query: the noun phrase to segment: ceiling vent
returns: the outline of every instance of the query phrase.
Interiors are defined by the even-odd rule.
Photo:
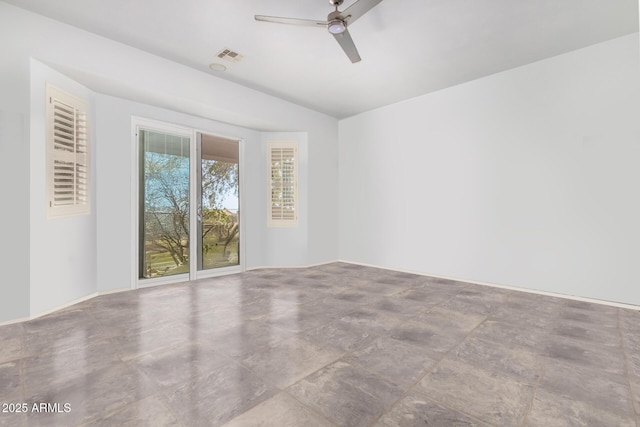
[[[243,55],[239,54],[239,53],[227,48],[225,48],[218,53],[217,56],[219,58],[229,62],[236,63],[241,61],[243,57]]]

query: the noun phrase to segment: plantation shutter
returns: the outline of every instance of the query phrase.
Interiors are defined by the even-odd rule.
[[[270,196],[268,226],[298,226],[297,202],[298,200],[297,189],[297,143],[293,142],[270,142],[268,145],[269,159],[269,168]]]
[[[48,84],[47,89],[47,121],[48,211],[48,217],[55,217],[89,213],[89,146],[87,116],[87,110],[85,102]]]

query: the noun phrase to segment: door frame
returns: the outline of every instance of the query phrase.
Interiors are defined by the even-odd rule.
[[[199,142],[199,134],[205,134],[238,141],[238,154],[239,158],[238,163],[239,174],[238,193],[239,249],[239,264],[236,266],[222,267],[211,269],[198,271],[197,266],[197,257],[190,257],[190,273],[192,270],[195,274],[191,280],[196,280],[206,278],[238,273],[245,271],[245,228],[243,212],[244,202],[243,196],[244,192],[244,140],[240,138],[228,136],[218,132],[199,129],[193,129],[193,141]],[[191,194],[191,200],[197,200],[197,169],[196,162],[192,162],[191,179],[192,177]],[[191,209],[190,226],[192,230],[197,230],[197,224],[198,204],[192,204]],[[197,239],[190,239],[190,252],[197,253]],[[199,159],[199,153],[195,152],[198,148],[197,143],[193,145],[195,159]]]
[[[131,289],[135,289],[196,280],[204,278],[239,273],[245,271],[245,231],[246,227],[244,223],[244,139],[225,135],[214,130],[206,130],[132,115],[131,134],[131,240],[131,253],[134,260],[131,273]],[[139,228],[140,220],[140,169],[140,151],[138,134],[140,129],[169,133],[189,138],[190,156],[190,209],[189,272],[170,276],[145,279],[139,278],[140,252],[140,232]],[[197,186],[200,178],[196,176],[197,142],[198,134],[208,134],[238,141],[239,157],[239,190],[238,219],[240,224],[239,237],[239,265],[200,271],[197,270],[197,240],[192,237],[194,232],[197,228],[197,215],[198,203],[193,202],[197,199]]]

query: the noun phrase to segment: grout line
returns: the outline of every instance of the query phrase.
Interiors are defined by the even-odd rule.
[[[513,295],[507,295],[506,298],[490,310],[482,321],[462,338],[457,345],[453,346],[450,350],[443,354],[441,358],[421,377],[408,388],[405,393],[388,408],[390,409],[384,412],[372,425],[388,412],[412,391],[423,395],[425,394],[415,388],[423,379],[436,370],[440,363],[444,360],[465,341],[478,329],[486,322],[489,321],[501,305],[505,304]],[[463,411],[452,408],[445,404],[435,399],[430,396],[426,395],[426,397],[442,406],[460,413],[472,419],[479,421],[484,424],[491,425],[486,421],[480,420],[476,417]],[[431,307],[424,311],[410,318],[412,320],[451,300],[461,293],[463,289],[467,289],[468,285],[448,299]],[[534,396],[535,390],[542,377],[542,373],[534,387]],[[530,385],[515,379],[513,380],[524,385]],[[485,368],[477,368],[483,370]]]
[[[239,365],[248,370],[261,379],[267,384],[273,387],[279,391],[283,391],[300,381],[318,372],[340,359],[342,355],[324,365],[318,369],[310,373],[291,384],[284,386],[280,386],[274,383],[271,378],[267,375],[260,374],[252,368],[243,363],[243,359],[235,360],[225,354],[225,356],[229,358]],[[273,346],[266,345],[261,347],[261,349],[272,349],[279,346],[284,342],[295,339],[302,340],[311,345],[324,349],[327,346],[320,346],[306,339],[297,332],[296,335],[280,341]],[[251,353],[255,354],[261,351]]]
[[[352,354],[358,350],[354,349],[343,352],[340,357],[324,365],[318,369],[283,389],[285,391],[299,382],[321,371],[331,365],[352,355]],[[409,316],[399,322],[395,327],[398,327],[431,310],[435,307],[449,301],[457,296],[459,292],[466,288],[465,286],[453,295],[437,304],[426,308],[422,311],[412,316]],[[371,371],[366,367],[356,363],[357,367],[372,375],[401,388],[405,387],[397,383],[376,372]],[[398,400],[391,404],[387,410],[382,412],[373,422],[374,423],[387,413],[395,404],[405,396],[407,392],[404,392]],[[390,331],[384,331],[372,339],[371,345],[385,336],[390,337],[390,335],[385,335]],[[306,332],[324,326],[329,323],[340,319],[339,318],[310,329],[303,331]],[[416,284],[407,288],[403,288],[400,292],[406,290],[415,288]],[[387,298],[396,293],[388,295],[381,295],[379,296]],[[360,307],[367,307],[367,304],[357,305]],[[353,312],[349,311],[345,316]],[[302,334],[302,330],[296,334]],[[354,364],[344,361],[350,365]],[[410,386],[408,391],[414,386]],[[420,347],[410,344],[418,348]],[[300,336],[301,339],[305,338]],[[323,348],[328,346],[322,346]],[[434,366],[438,364],[436,362]]]
[[[339,358],[328,363],[315,371],[283,389],[287,394],[291,394],[287,390],[296,384],[313,375],[323,370],[329,366],[333,364],[341,361],[346,364],[355,368],[360,369],[371,375],[400,388],[403,387],[395,382],[391,381],[382,375],[376,372],[370,370],[362,365],[343,360],[348,355],[354,352],[350,351],[348,352],[344,352]],[[374,420],[374,424],[382,415],[389,411],[384,411],[379,417]],[[372,343],[382,338],[382,336],[377,336]],[[360,390],[371,396],[373,396],[365,390]],[[392,404],[389,408],[391,408]]]
[[[603,305],[635,310],[636,311],[640,310],[640,306],[632,304],[623,303],[592,298],[558,293],[509,285],[502,285],[493,283],[463,279],[445,276],[434,275],[427,273],[409,270],[396,269],[388,267],[383,267],[371,264],[363,263],[352,261],[338,260],[338,262],[378,269],[413,274],[430,278],[435,278],[476,285],[533,294],[560,298]]]
[[[412,391],[418,392],[420,391],[415,389],[418,384],[426,377],[430,374],[434,372],[441,362],[451,353],[456,349],[477,329],[489,319],[491,311],[486,315],[485,319],[481,322],[461,339],[459,342],[446,352],[441,355],[443,356],[433,364],[426,372],[407,388],[405,392],[395,401],[390,405],[388,410],[386,411],[371,424],[371,426],[387,413],[402,400]],[[446,303],[456,297],[461,291],[460,291],[455,294],[441,303],[437,304],[414,316],[402,324],[404,324],[425,313],[429,312],[434,308]],[[437,402],[443,406],[468,416],[465,412],[457,410],[441,403]]]
[[[632,412],[636,418],[640,415],[640,408],[636,408],[637,404],[635,400],[635,395],[631,378],[629,365],[629,361],[628,350],[625,344],[626,342],[623,332],[620,310],[617,310],[617,324],[620,343],[624,359],[625,376],[629,387],[629,395]]]
[[[328,366],[340,360],[343,356],[343,354],[336,359],[326,364],[309,374],[293,383],[283,387],[277,385],[267,376],[260,374],[251,368],[247,366],[240,360],[235,360],[223,353],[223,355],[238,365],[249,371],[268,385],[278,391],[267,399],[255,405],[234,417],[234,419],[249,411],[270,399],[281,393],[285,393],[291,397],[296,401],[314,413],[321,416],[321,418],[328,421],[332,425],[337,427],[337,425],[313,408],[298,400],[297,398],[287,391],[292,386],[324,369]],[[283,342],[292,339],[302,339],[311,344],[314,345],[316,344],[305,339],[301,334],[301,332],[295,332],[295,335],[279,342],[274,345],[279,346]],[[266,345],[260,348],[268,347]],[[232,421],[230,419],[226,424]],[[271,349],[273,346],[269,346]],[[317,346],[323,348],[323,346]]]
[[[321,413],[314,408],[297,399],[297,397],[288,392],[289,391],[286,390],[292,386],[290,386],[285,389],[281,391],[281,392],[286,394],[296,401],[296,402],[300,404],[305,408],[309,410],[313,413],[317,415],[322,419],[327,421],[327,422],[333,426],[338,427],[338,425]]]
[[[533,392],[529,403],[526,409],[521,422],[520,426],[523,427],[526,425],[526,421],[533,407],[534,400],[539,387],[539,385],[546,373],[546,366],[549,361],[546,356],[541,356],[542,362],[542,369],[539,377],[534,386]],[[538,355],[535,356],[538,357]]]
[[[198,376],[195,380],[190,380],[169,386],[164,386],[156,385],[155,381],[151,380],[152,385],[158,392],[153,395],[158,395],[164,406],[168,407],[170,413],[180,422],[180,415],[170,408],[166,398],[166,394],[183,387],[188,384],[194,384],[203,378],[212,375],[216,372],[225,367],[225,365],[223,365]],[[237,360],[220,350],[209,349],[227,361],[228,366],[232,365],[248,371],[264,382],[268,386],[273,388],[276,392],[264,400],[248,408],[234,417],[235,418],[265,402],[283,390],[281,388],[273,384],[266,378],[259,374],[249,367],[245,366],[240,360]],[[146,353],[123,363],[129,364],[150,353]],[[172,347],[162,348],[161,352],[167,352],[178,347],[177,345]],[[136,369],[139,371],[149,377],[142,369]],[[202,344],[200,339],[194,341]],[[232,420],[230,420],[224,423],[226,424]]]
[[[479,328],[494,317],[497,311],[508,301],[516,295],[509,293],[490,309],[482,320],[453,346],[438,359],[434,358],[434,363],[420,378],[407,388],[400,398],[389,405],[373,423],[377,421],[382,417],[390,412],[395,406],[411,392],[419,393],[422,397],[424,393],[416,388],[421,381],[436,370],[440,364],[465,342]],[[235,365],[243,368],[254,374],[268,384],[278,391],[263,401],[245,410],[235,417],[239,416],[251,410],[257,406],[267,401],[280,392],[285,393],[293,398],[305,407],[316,413],[317,411],[301,402],[289,393],[288,391],[292,386],[324,369],[328,366],[346,358],[366,346],[360,346],[349,350],[336,353],[341,355],[334,360],[286,387],[280,387],[273,385],[271,381],[260,375],[252,369],[244,365],[241,360],[237,360],[227,354],[223,351],[216,350],[216,352]],[[360,304],[352,302],[347,302],[352,305],[353,310],[347,310],[336,317],[332,317],[326,322],[316,326],[300,331],[290,331],[264,322],[269,315],[265,314],[253,320],[246,319],[247,322],[252,321],[258,322],[271,328],[281,329],[292,333],[290,337],[280,340],[273,345],[276,346],[287,340],[295,339],[303,339],[312,344],[321,348],[330,348],[330,344],[322,344],[306,339],[303,335],[314,329],[323,327],[330,323],[337,321],[341,318],[361,309],[371,307],[370,302]],[[391,329],[385,329],[378,334],[372,336],[372,341],[367,346],[371,345],[384,337],[391,337],[390,332],[393,328],[399,327],[406,324],[411,321],[415,321],[422,322],[419,317],[436,309],[455,299],[461,292],[472,287],[472,283],[459,282],[464,284],[463,288],[458,289],[452,294],[448,296],[443,300],[433,305],[426,307],[421,311],[411,316],[398,316],[398,323],[394,325]],[[625,374],[629,383],[629,391],[631,399],[631,406],[632,412],[637,418],[638,412],[635,408],[635,402],[633,399],[633,390],[631,386],[630,368],[627,348],[625,346],[625,337],[622,332],[621,319],[622,314],[621,309],[616,310],[619,341],[625,360]],[[530,414],[538,387],[547,369],[547,365],[550,361],[547,357],[542,357],[543,361],[542,368],[542,373],[536,382],[531,399],[525,411],[521,425],[525,423],[528,415]],[[26,390],[24,371],[25,364],[23,363],[24,347],[21,347],[20,381],[22,392],[24,395]],[[128,366],[135,366],[138,358],[150,353],[139,354],[132,358],[126,360],[122,360],[122,351],[118,351],[118,357],[122,363]],[[388,299],[399,292],[403,292],[409,289],[420,289],[421,284],[415,283],[404,289],[404,283],[402,283],[403,288],[397,292],[390,294],[379,294],[378,297]],[[96,315],[93,310],[89,310],[89,314],[96,323],[99,330],[103,332],[109,332],[105,325]],[[395,382],[384,377],[384,375],[373,372],[357,363],[352,364],[375,376],[403,388],[403,386]],[[454,409],[441,403],[430,396],[425,395],[426,398],[440,405],[465,415],[472,419],[477,420],[475,416],[467,414],[463,411]],[[120,347],[115,335],[108,335],[107,339],[111,342],[118,348]],[[310,306],[320,300],[331,298],[331,294],[327,294],[326,296],[306,302]],[[159,351],[168,351],[180,345],[181,344],[175,344],[164,347]],[[25,330],[21,335],[22,343],[24,345]],[[162,402],[164,406],[168,405],[162,396]],[[137,370],[141,372],[148,378],[150,377],[140,369]],[[266,344],[258,349],[260,350],[267,346],[274,347]],[[419,348],[420,347],[410,342],[406,343]],[[299,304],[290,310],[299,309]],[[151,381],[155,389],[157,389],[155,382]],[[484,424],[490,424],[485,421],[478,420]],[[482,367],[475,367],[482,370],[487,369]],[[464,311],[457,309],[458,312],[464,313]],[[118,407],[117,411],[122,410],[122,407]],[[150,396],[157,396],[158,392]],[[197,342],[202,342],[202,339],[198,339]],[[168,411],[175,416],[172,410]],[[317,281],[312,281],[311,286]],[[317,283],[323,283],[321,279]],[[344,286],[350,285],[345,282]],[[97,417],[102,414],[98,414],[94,416]],[[430,324],[427,321],[422,323]]]
[[[485,426],[496,427],[500,427],[496,425],[491,423],[490,423],[475,416],[471,414],[466,413],[464,410],[460,410],[453,408],[446,404],[433,397],[428,395],[420,390],[413,390],[414,393],[418,394],[426,399],[431,401],[440,406],[458,413],[479,423]]]
[[[171,406],[168,401],[163,391],[161,391],[153,395],[155,397],[159,400],[162,406],[172,415],[173,415],[177,423],[177,427],[183,427],[185,426],[182,422],[180,415],[177,413],[175,411]]]

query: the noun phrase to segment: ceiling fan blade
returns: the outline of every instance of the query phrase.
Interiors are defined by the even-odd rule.
[[[351,61],[353,63],[360,62],[361,58],[353,41],[347,29],[345,31],[339,34],[334,34],[335,38]]]
[[[294,25],[315,26],[319,26],[326,27],[329,23],[325,21],[308,20],[304,19],[289,18],[259,15],[255,15],[255,20],[260,21],[278,23],[289,24]]]
[[[339,14],[350,24],[354,22],[371,9],[381,2],[383,0],[358,0],[346,9]]]

